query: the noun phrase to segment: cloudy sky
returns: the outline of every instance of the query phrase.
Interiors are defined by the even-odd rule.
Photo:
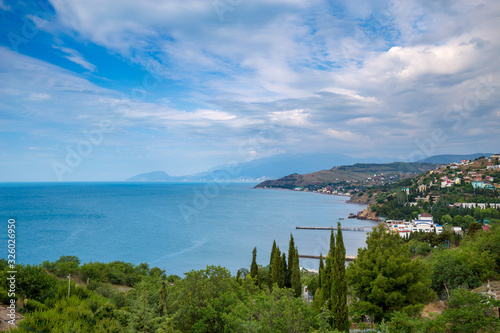
[[[382,156],[410,160],[446,153],[498,152],[500,139],[500,4],[497,0],[430,1],[212,0],[85,0],[42,0],[37,2],[0,0],[0,181],[121,180],[142,172],[163,170],[172,175],[190,174],[232,161],[241,161],[284,153],[319,152],[341,153],[356,157]]]

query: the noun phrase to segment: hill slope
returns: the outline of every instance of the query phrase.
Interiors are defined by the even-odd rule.
[[[348,166],[343,166],[335,167],[329,170],[324,170],[302,175],[298,174],[294,174],[275,180],[271,180],[265,181],[257,185],[256,188],[276,188],[293,189],[299,187],[307,188],[311,190],[342,183],[347,183],[351,187],[363,187],[387,183],[394,182],[400,179],[409,177],[434,169],[436,165],[429,163],[413,163],[395,162],[386,164],[362,164],[360,163]]]

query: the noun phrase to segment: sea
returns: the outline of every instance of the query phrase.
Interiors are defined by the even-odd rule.
[[[307,192],[267,189],[254,189],[252,183],[223,182],[199,183],[86,183],[0,183],[0,251],[2,257],[7,259],[8,251],[7,245],[9,220],[15,223],[15,254],[17,263],[39,264],[46,260],[54,261],[63,255],[75,255],[83,262],[99,262],[124,261],[136,264],[144,263],[164,269],[168,275],[175,274],[182,277],[186,271],[204,269],[208,265],[219,265],[227,268],[234,274],[241,268],[250,268],[253,247],[257,247],[257,264],[268,265],[274,239],[281,250],[287,252],[289,240],[292,233],[300,254],[312,255],[327,254],[329,247],[330,230],[298,230],[296,226],[336,227],[339,220],[344,227],[374,227],[377,222],[348,219],[348,215],[364,209],[365,205],[347,204],[348,197]],[[347,255],[355,255],[359,247],[364,247],[367,234],[372,228],[365,228],[365,231],[344,231],[343,236]],[[318,269],[319,259],[300,259],[300,267]]]

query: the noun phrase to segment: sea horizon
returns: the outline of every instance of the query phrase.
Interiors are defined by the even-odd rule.
[[[83,262],[97,262],[123,261],[138,264],[143,262],[166,270],[167,274],[181,275],[193,269],[202,269],[209,265],[220,265],[230,269],[233,275],[240,268],[250,268],[251,252],[255,246],[258,252],[257,263],[267,266],[273,239],[286,253],[291,232],[301,254],[316,255],[328,253],[329,231],[295,230],[296,226],[335,226],[340,218],[346,218],[350,212],[356,212],[367,206],[346,203],[347,197],[332,195],[316,195],[312,192],[253,190],[255,183],[243,182],[230,182],[223,184],[212,182],[56,182],[52,183],[24,182],[20,183],[0,183],[2,219],[16,218],[18,249],[18,262],[28,264],[39,264],[46,260],[53,261],[64,255],[75,255]],[[366,232],[344,232],[347,254],[356,254],[358,247],[365,246]],[[376,225],[375,221],[342,220],[344,226]],[[301,259],[300,266],[316,270],[319,261],[312,259]]]

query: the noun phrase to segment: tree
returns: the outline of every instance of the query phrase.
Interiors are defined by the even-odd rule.
[[[448,214],[441,216],[441,223],[444,227],[446,225],[454,223],[453,222],[453,218]]]
[[[473,238],[477,231],[482,230],[482,223],[472,222],[469,226],[468,230],[467,235]]]
[[[276,242],[274,239],[273,242],[270,258],[270,261],[269,266],[271,267],[273,263],[273,258],[276,252],[277,247]]]
[[[447,307],[443,313],[442,318],[444,322],[449,324],[450,332],[476,332],[480,331],[489,332],[500,332],[500,321],[496,314],[500,302],[491,297],[463,289],[457,289],[452,292]]]
[[[279,247],[276,246],[275,241],[273,244],[273,252],[275,252],[271,254],[271,262],[269,272],[270,276],[269,277],[269,286],[272,290],[274,284],[278,284],[276,285],[280,288],[284,287],[282,286],[284,281],[282,271],[283,273],[283,265],[281,257],[281,253]]]
[[[318,277],[318,287],[314,295],[313,306],[315,310],[319,312],[324,304],[323,293],[322,285],[324,284],[323,280],[324,272],[324,267],[323,256],[321,252],[320,255],[320,259]]]
[[[449,291],[460,287],[471,288],[478,288],[481,284],[481,280],[478,273],[473,271],[469,264],[470,253],[466,253],[460,249],[454,250],[444,250],[433,253],[431,270],[432,286],[438,293],[446,295]]]
[[[61,284],[55,276],[47,274],[45,270],[41,266],[33,265],[19,265],[16,265],[17,274],[15,277],[15,292],[18,296],[35,300],[44,296],[59,284]],[[9,270],[5,268],[1,275],[2,287],[6,290],[11,289],[11,280],[6,280],[12,275],[7,272]]]
[[[322,287],[322,283],[321,276],[322,272],[324,269],[324,265],[323,256],[321,252],[320,254],[320,258],[318,280],[318,288],[320,288]]]
[[[227,316],[238,303],[240,299],[241,295],[240,291],[242,287],[237,284],[235,279],[231,277],[231,273],[225,268],[218,266],[208,266],[205,270],[185,272],[185,278],[178,282],[175,287],[175,293],[171,298],[177,300],[172,306],[172,313],[175,313],[176,328],[183,332],[222,332],[227,325]]]
[[[320,299],[325,305],[328,312],[328,321],[330,326],[334,325],[333,324],[333,319],[332,315],[334,310],[333,308],[334,306],[332,298],[333,291],[333,287],[335,283],[335,257],[336,253],[335,236],[332,228],[330,239],[330,248],[328,254],[326,258],[326,264],[322,271],[321,281],[322,287],[321,289],[322,293]],[[318,304],[319,308],[324,304]]]
[[[420,312],[424,304],[435,298],[435,294],[430,287],[431,283],[428,265],[418,259],[413,260],[410,255],[407,244],[403,242],[398,234],[387,232],[382,224],[370,233],[366,241],[367,247],[358,250],[358,255],[356,260],[350,263],[347,273],[348,281],[354,294],[355,302],[352,306],[359,315],[369,315],[377,322],[389,318],[392,312],[401,310],[411,315]]]
[[[287,287],[285,286],[286,280],[286,276],[288,272],[287,263],[286,255],[283,251],[281,259],[282,266],[282,270],[281,275],[283,280],[282,285],[282,287]]]
[[[298,250],[296,246],[293,251],[294,255],[293,256],[293,260],[291,274],[291,286],[295,293],[295,297],[300,297],[301,293],[301,277],[299,263],[299,261]]]
[[[462,219],[462,224],[460,226],[465,229],[468,229],[470,224],[476,222],[476,221],[473,217],[469,215],[465,215]]]
[[[288,251],[288,269],[285,276],[285,287],[292,288],[291,277],[293,273],[292,269],[294,261],[295,250],[295,246],[294,239],[292,234],[290,234],[289,248]]]
[[[345,256],[346,252],[344,246],[342,232],[340,223],[338,223],[336,242],[334,261],[332,292],[332,312],[334,324],[333,328],[343,332],[349,332],[350,325],[348,316],[347,295],[347,286],[345,268]]]
[[[258,285],[258,280],[259,282],[258,275],[258,266],[256,262],[257,250],[255,246],[252,252],[252,261],[250,271],[250,275],[254,280],[256,285]]]
[[[330,248],[327,256],[325,262],[326,262],[325,266],[322,271],[321,280],[322,285],[321,290],[322,294],[320,298],[325,305],[327,310],[331,313],[332,311],[332,306],[331,297],[332,293],[333,273],[334,260],[335,248],[335,239],[333,229],[332,229],[330,237]],[[318,304],[319,307],[323,306],[323,304]],[[330,320],[330,326],[332,323]]]

